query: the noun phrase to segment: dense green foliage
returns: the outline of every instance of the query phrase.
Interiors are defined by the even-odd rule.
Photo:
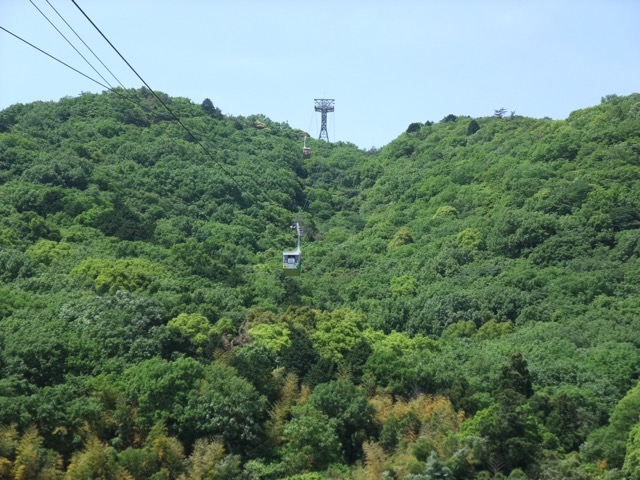
[[[139,479],[305,479],[640,478],[640,95],[605,97],[600,105],[575,112],[563,121],[497,115],[475,119],[451,114],[439,122],[416,122],[382,150],[363,151],[350,144],[309,141],[314,156],[302,160],[302,132],[259,115],[244,118],[224,115],[208,98],[200,104],[159,94],[198,138],[184,131],[145,88],[11,106],[0,113],[0,478]],[[289,225],[296,217],[304,223],[303,274],[298,278],[281,276],[281,252],[296,242]]]

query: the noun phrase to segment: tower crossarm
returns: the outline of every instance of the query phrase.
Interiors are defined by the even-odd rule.
[[[332,112],[334,111],[335,99],[314,99],[315,105],[315,111],[326,112]]]

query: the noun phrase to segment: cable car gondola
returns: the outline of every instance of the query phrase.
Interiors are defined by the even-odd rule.
[[[303,158],[306,159],[310,158],[311,156],[311,148],[306,146],[306,140],[307,136],[305,135],[304,139],[303,150]]]
[[[300,248],[302,231],[299,223],[295,222],[291,227],[296,229],[298,241],[296,250],[283,251],[283,274],[286,276],[299,276],[301,271],[301,250]]]

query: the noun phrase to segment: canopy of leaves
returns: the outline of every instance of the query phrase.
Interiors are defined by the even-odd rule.
[[[640,356],[640,95],[606,96],[600,105],[573,112],[566,120],[535,119],[503,114],[477,118],[449,115],[439,122],[416,122],[381,150],[362,151],[351,144],[307,140],[314,154],[303,160],[300,149],[306,133],[263,116],[225,116],[209,98],[199,103],[157,92],[197,138],[183,130],[144,87],[13,106],[0,112],[0,478],[326,478],[523,478],[613,478],[617,475],[639,476],[638,379]],[[304,224],[302,276],[282,277],[280,255],[297,241],[289,226],[294,219]]]

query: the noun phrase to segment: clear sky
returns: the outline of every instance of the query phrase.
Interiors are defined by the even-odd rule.
[[[335,98],[335,113],[329,115],[328,139],[352,142],[362,148],[382,147],[402,133],[411,122],[438,121],[447,115],[491,116],[499,107],[528,117],[565,119],[571,111],[597,104],[607,94],[627,95],[640,90],[640,0],[224,0],[75,0],[152,88],[199,103],[207,97],[227,115],[263,114],[272,119],[308,131],[314,138],[319,135],[320,117],[313,110],[314,98]],[[100,92],[105,89],[57,63],[0,30],[0,109],[13,104],[75,96],[84,91]],[[32,0],[114,87],[118,85],[48,4],[55,8],[127,88],[139,88],[143,83],[130,71],[69,0]],[[94,78],[104,83],[28,0],[0,0],[0,25]]]

